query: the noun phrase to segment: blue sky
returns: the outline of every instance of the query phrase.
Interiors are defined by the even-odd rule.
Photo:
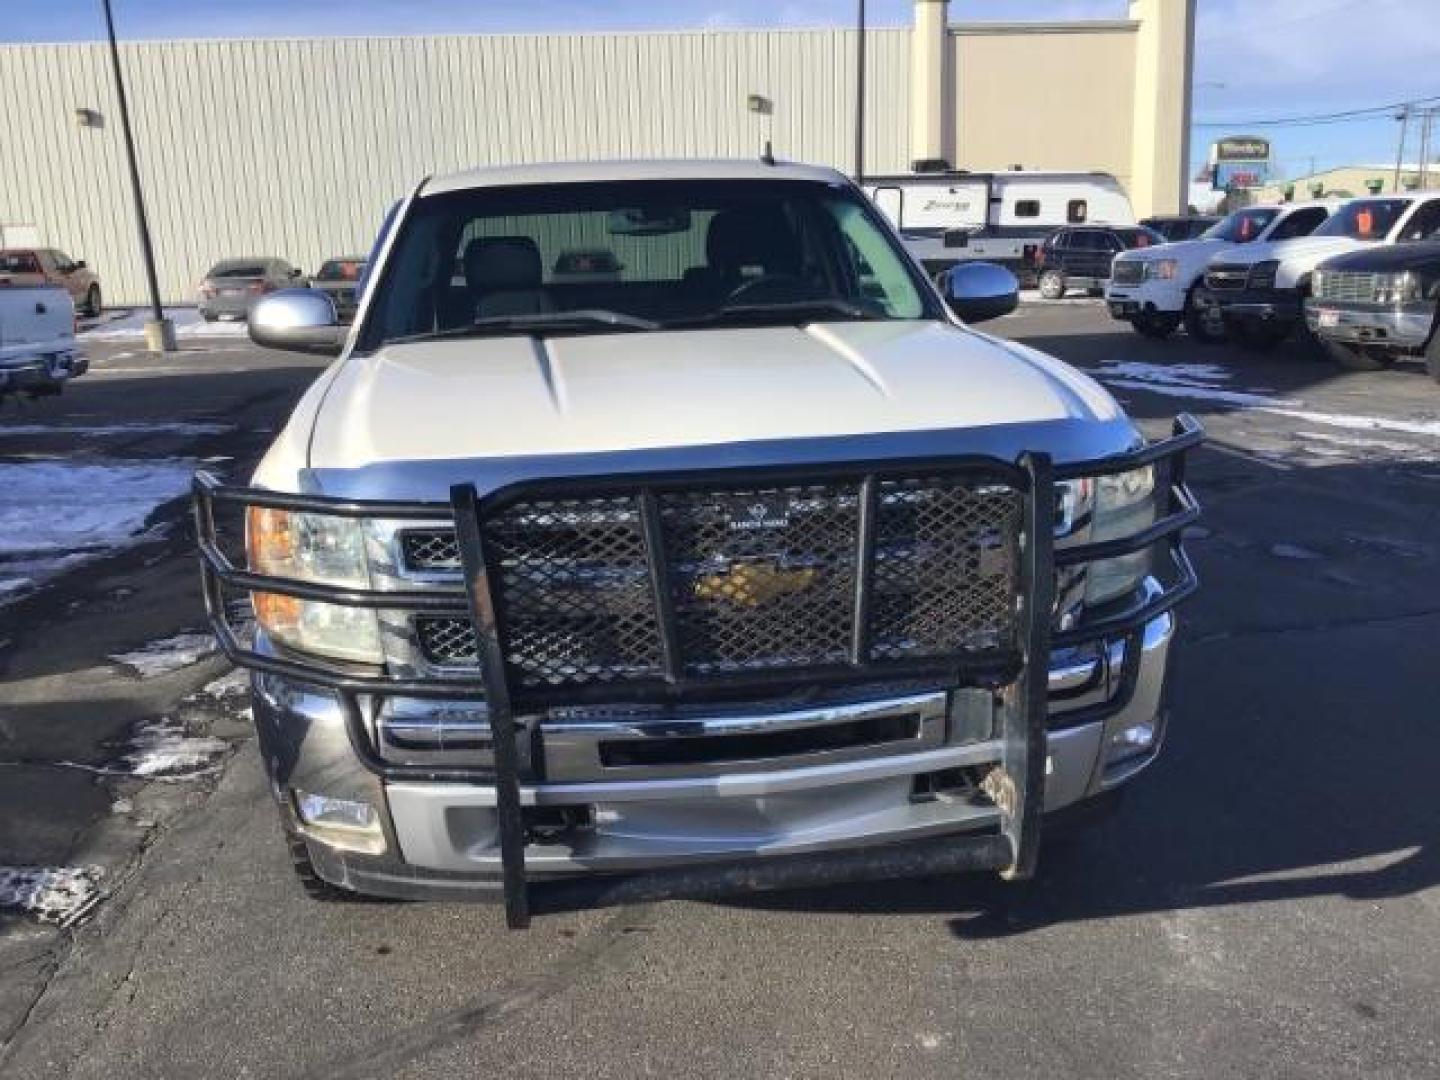
[[[1281,170],[1290,176],[1337,163],[1370,164],[1394,160],[1399,125],[1384,116],[1326,125],[1266,127],[1246,121],[1346,110],[1440,94],[1440,0],[1198,0],[1195,112],[1197,125],[1194,142],[1197,158],[1215,135],[1237,133],[1269,135]],[[838,25],[853,20],[853,0],[527,0],[523,3],[476,0],[113,0],[120,35],[135,38],[420,34],[542,30],[562,31]],[[98,0],[0,0],[0,41],[71,41],[97,38],[102,30]],[[952,0],[951,20],[962,21],[1125,17],[1127,0]],[[913,0],[869,0],[870,21],[877,26],[909,23]]]

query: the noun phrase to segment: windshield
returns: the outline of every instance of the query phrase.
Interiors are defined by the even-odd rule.
[[[1247,243],[1257,238],[1274,219],[1279,211],[1275,209],[1244,209],[1232,213],[1202,234],[1202,238],[1219,240],[1235,243]]]
[[[1139,249],[1166,243],[1166,238],[1156,230],[1144,226],[1131,229],[1116,229],[1115,234],[1126,249]]]
[[[481,188],[429,196],[414,203],[383,271],[362,337],[362,349],[400,338],[524,333],[612,333],[680,326],[759,325],[842,319],[908,319],[939,317],[940,309],[866,201],[846,186],[809,181],[768,180],[626,181]]]
[[[265,277],[266,271],[264,264],[252,262],[222,262],[213,267],[207,276],[211,278],[256,278]]]
[[[1409,206],[1410,201],[1402,199],[1362,199],[1347,203],[1311,234],[1317,236],[1345,237],[1359,240],[1374,241],[1383,239]]]

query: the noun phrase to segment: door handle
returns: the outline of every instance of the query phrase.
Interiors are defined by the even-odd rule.
[[[35,312],[38,314],[43,314],[47,313],[47,306],[42,302],[37,302],[35,305]]]

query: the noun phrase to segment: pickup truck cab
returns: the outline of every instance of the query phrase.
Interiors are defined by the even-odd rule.
[[[1312,274],[1312,295],[1305,303],[1309,328],[1338,362],[1354,370],[1377,370],[1389,366],[1402,356],[1423,356],[1430,375],[1440,382],[1440,342],[1436,342],[1437,310],[1440,306],[1440,239],[1414,243],[1372,246],[1324,261]]]
[[[1177,604],[1196,587],[1179,533],[1198,513],[1178,463],[1201,431],[1185,417],[1167,440],[1149,444],[1102,387],[1057,360],[963,324],[1016,306],[1014,275],[989,264],[951,268],[940,292],[862,191],[835,170],[765,162],[668,162],[496,167],[425,180],[389,217],[353,327],[339,327],[328,296],[296,289],[259,299],[248,317],[252,338],[267,347],[341,352],[309,390],[245,487],[197,476],[196,507],[209,620],[227,656],[251,669],[255,726],[297,871],[312,893],[503,899],[510,926],[556,908],[985,868],[1024,878],[1033,871],[1044,815],[1093,808],[1155,759],[1165,730],[1164,681]],[[612,252],[619,275],[553,277],[562,251]],[[235,618],[248,593],[254,623]]]
[[[83,260],[73,260],[63,252],[52,248],[0,248],[0,285],[51,286],[64,289],[70,296],[76,309],[86,317],[95,318],[102,313],[102,293],[99,279]]]
[[[1206,270],[1206,287],[1221,311],[1228,332],[1244,345],[1260,349],[1273,347],[1296,329],[1306,332],[1303,304],[1312,291],[1311,274],[1325,259],[1374,245],[1402,243],[1428,238],[1440,228],[1440,192],[1399,195],[1358,198],[1345,203],[1308,237],[1263,242],[1215,254]]]
[[[1111,317],[1129,323],[1138,333],[1151,338],[1166,338],[1184,324],[1188,335],[1203,344],[1222,341],[1226,331],[1203,281],[1208,262],[1234,246],[1285,241],[1310,234],[1326,220],[1339,203],[1312,202],[1290,204],[1249,206],[1233,212],[1197,238],[1119,253],[1115,258],[1106,297]]]
[[[77,346],[75,336],[75,307],[67,291],[56,287],[34,286],[0,286],[0,401],[12,393],[35,397],[59,394],[70,379],[86,372],[89,362]]]

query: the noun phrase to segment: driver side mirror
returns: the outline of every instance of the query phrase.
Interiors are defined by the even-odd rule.
[[[941,281],[941,289],[949,307],[964,322],[973,324],[1000,317],[1015,311],[1019,301],[1019,283],[1014,274],[1000,265],[986,262],[969,262],[956,265],[946,272]]]
[[[249,335],[253,343],[267,348],[335,356],[342,351],[349,329],[341,325],[331,298],[322,291],[298,288],[279,290],[258,300],[250,309],[247,322]]]
[[[80,260],[72,264],[71,271],[88,269],[86,260]]]

